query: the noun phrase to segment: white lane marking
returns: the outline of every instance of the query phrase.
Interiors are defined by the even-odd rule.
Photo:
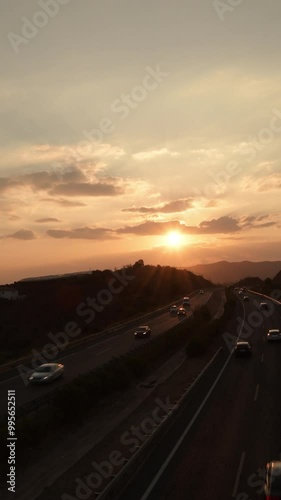
[[[232,497],[236,498],[239,485],[241,475],[245,459],[246,452],[244,451],[241,456],[241,457],[239,465],[237,472],[237,474],[233,490]]]
[[[201,411],[205,405],[210,396],[217,384],[219,380],[231,358],[233,353],[233,348],[230,354],[218,375],[198,409],[193,416],[191,420],[183,433],[180,437],[172,450],[162,465],[155,477],[150,484],[143,495],[140,500],[146,500],[162,475],[168,465],[174,456],[180,446],[187,435],[193,424],[196,420]]]
[[[264,353],[263,353],[261,358],[261,362],[265,361],[264,360]]]
[[[259,384],[257,384],[255,395],[254,401],[258,401],[257,400],[259,389]]]
[[[95,354],[97,355],[102,354],[112,349],[110,348],[108,349],[107,349],[98,353]]]

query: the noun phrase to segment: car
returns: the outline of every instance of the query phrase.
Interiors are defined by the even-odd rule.
[[[183,307],[179,307],[181,308],[178,308],[177,315],[180,316],[184,316],[186,315],[186,311]]]
[[[149,326],[145,325],[146,326],[139,326],[134,333],[135,338],[143,338],[147,337],[151,335],[151,330]]]
[[[241,290],[239,290],[238,295],[242,295],[243,293],[243,291]]]
[[[235,355],[236,357],[241,356],[250,356],[252,352],[252,349],[250,343],[245,341],[239,341],[236,343],[235,350]]]
[[[249,296],[245,295],[243,298],[243,300],[248,302],[249,300]]]
[[[49,383],[53,381],[62,376],[63,376],[64,372],[64,365],[59,363],[47,363],[41,365],[35,369],[28,379],[30,383],[39,384]]]
[[[266,471],[265,478],[264,491],[266,496],[266,500],[281,500],[281,461],[272,461],[266,464]]]
[[[268,309],[268,304],[265,302],[261,302],[259,308],[260,306],[260,310],[268,310],[269,308]]]
[[[170,308],[170,314],[176,314],[178,310],[178,307],[176,305],[172,305]]]
[[[183,306],[190,306],[190,301],[189,297],[184,297],[183,300]]]
[[[269,329],[267,333],[267,341],[272,341],[281,340],[281,333],[279,329]]]
[[[199,292],[200,295],[203,295],[204,293],[203,289],[202,291],[201,289]]]
[[[234,291],[238,291],[239,289],[240,288],[236,287],[235,286]]]

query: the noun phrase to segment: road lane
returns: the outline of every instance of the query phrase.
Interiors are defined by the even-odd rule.
[[[129,351],[135,347],[137,342],[145,342],[150,340],[136,340],[134,336],[135,328],[130,328],[117,335],[103,340],[97,341],[91,345],[87,344],[77,351],[64,353],[59,359],[65,366],[65,374],[62,380],[58,380],[52,384],[44,386],[35,386],[25,385],[23,379],[19,376],[14,376],[9,379],[0,382],[0,417],[6,413],[6,398],[8,389],[15,389],[17,397],[17,407],[21,406],[35,400],[41,396],[45,395],[83,373],[86,373],[104,364],[114,357],[121,355]],[[176,316],[171,316],[168,311],[146,322],[151,326],[152,334],[151,338],[160,335],[176,324],[180,321],[185,321],[185,319],[180,319]],[[211,297],[213,292],[211,291],[201,295],[197,294],[191,298],[191,305],[190,312],[187,308],[187,317],[192,314],[192,309],[206,303]]]
[[[148,460],[137,476],[122,495],[122,500],[134,499],[195,500],[206,498],[213,500],[221,499],[252,500],[261,498],[265,462],[279,458],[281,449],[281,343],[270,343],[264,342],[266,330],[281,323],[278,306],[269,318],[263,317],[259,327],[253,329],[248,339],[253,344],[253,354],[251,359],[246,359],[232,357],[224,373],[198,419],[188,433],[181,446],[161,477],[150,491],[149,488],[178,437],[179,428],[184,432],[192,417],[190,407],[183,411],[183,415],[175,424],[172,431],[168,433],[155,452]],[[258,307],[251,301],[247,303],[241,303],[240,307],[245,306],[246,322],[250,316]],[[201,402],[207,392],[207,386],[205,392],[201,390]],[[233,332],[237,331],[237,326],[233,321]]]

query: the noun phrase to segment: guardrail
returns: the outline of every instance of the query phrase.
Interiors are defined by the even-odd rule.
[[[62,358],[64,353],[71,349],[100,338],[107,337],[107,338],[116,335],[122,331],[126,327],[133,327],[142,320],[149,319],[162,313],[169,309],[169,307],[175,303],[179,303],[180,299],[167,304],[163,307],[146,314],[133,318],[130,320],[105,330],[92,334],[88,335],[86,338],[78,339],[70,341],[68,346],[60,352]],[[4,373],[15,367],[19,364],[28,363],[34,359],[34,355],[30,355],[25,357],[16,359],[10,362],[0,366],[1,373]],[[199,290],[197,289],[189,294],[190,298],[197,294]],[[53,349],[57,350],[56,346],[53,348],[49,349],[46,351],[51,353]],[[60,359],[59,355],[56,359]]]
[[[255,294],[266,298],[269,299],[274,302],[278,305],[281,305],[281,302],[276,299],[273,298],[273,297],[263,294],[260,293],[252,290],[249,290],[250,293],[254,293]]]
[[[98,500],[116,500],[120,498],[128,484],[132,479],[134,477],[133,470],[140,467],[144,461],[144,456],[148,448],[154,444],[156,437],[159,440],[161,433],[164,434],[166,425],[171,423],[171,418],[177,411],[181,409],[181,406],[190,393],[211,365],[222,350],[221,346],[215,354],[192,383],[170,409],[169,413],[163,416],[161,421],[150,435],[148,435],[146,440],[129,460],[124,461],[124,464],[122,468],[111,480],[104,490],[98,494],[96,493]]]
[[[18,419],[28,414],[39,410],[42,406],[46,406],[47,404],[51,404],[56,396],[59,393],[63,386],[62,386],[28,403],[17,408],[16,418]],[[134,352],[142,348],[142,344],[136,346],[125,354],[129,354]],[[7,414],[0,416],[0,425],[4,424],[7,420]],[[100,366],[88,372],[93,374],[99,370]],[[192,317],[192,312],[185,318],[188,319]],[[174,326],[165,331],[164,334],[169,332]],[[156,314],[156,310],[152,313],[149,315]],[[107,362],[102,366],[106,366],[109,362]],[[165,306],[165,310],[170,306]],[[151,342],[152,342],[156,339],[152,339]],[[194,295],[197,292],[193,292]],[[175,302],[171,303],[174,304]]]

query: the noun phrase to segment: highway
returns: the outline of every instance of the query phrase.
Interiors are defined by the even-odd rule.
[[[15,369],[6,374],[1,374],[2,379],[0,382],[0,416],[4,415],[7,411],[7,391],[13,388],[16,392],[16,399],[17,407],[24,405],[50,392],[78,376],[96,368],[109,361],[112,357],[116,357],[129,351],[135,347],[137,343],[150,341],[143,339],[134,339],[134,333],[135,327],[126,327],[117,334],[107,338],[92,339],[76,347],[61,353],[53,362],[62,362],[65,366],[65,374],[63,378],[47,385],[34,386],[27,384]],[[146,320],[142,317],[141,324],[148,324],[151,328],[151,338],[160,335],[179,322],[186,320],[170,315],[167,308],[166,312],[162,312],[157,316]],[[187,310],[187,317],[192,314],[193,309],[207,302],[212,295],[212,291],[206,291],[204,295],[197,294],[190,297],[191,308]],[[22,370],[26,379],[31,369],[27,367]]]
[[[266,462],[280,458],[281,448],[281,342],[266,342],[266,331],[270,328],[281,328],[281,306],[276,306],[268,318],[258,307],[260,301],[267,303],[266,299],[249,294],[250,302],[239,301],[239,314],[244,325],[242,329],[238,317],[233,319],[227,333],[241,334],[241,340],[251,341],[253,352],[251,358],[236,358],[225,344],[217,359],[200,380],[184,404],[181,411],[171,427],[121,496],[122,500],[175,500],[224,499],[251,500],[263,498],[263,480]]]

